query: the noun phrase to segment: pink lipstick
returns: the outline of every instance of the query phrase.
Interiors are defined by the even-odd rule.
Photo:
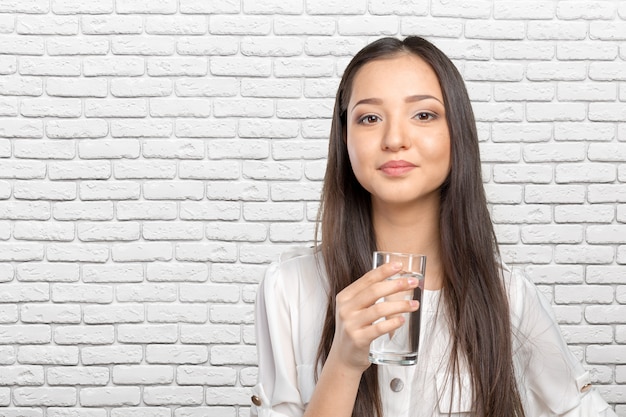
[[[412,169],[417,168],[415,164],[402,160],[392,160],[394,161],[389,161],[385,163],[378,168],[387,175],[392,176],[400,176],[412,170]]]

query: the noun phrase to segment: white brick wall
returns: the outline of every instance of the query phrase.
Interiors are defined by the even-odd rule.
[[[626,1],[596,0],[489,1],[393,0],[0,0],[0,417],[248,417],[249,388],[257,380],[253,312],[256,287],[268,263],[289,246],[311,244],[324,167],[330,118],[337,81],[352,54],[379,36],[425,35],[451,56],[467,80],[479,125],[486,189],[505,261],[522,266],[550,299],[574,354],[584,361],[599,389],[622,417],[626,416],[626,19]]]

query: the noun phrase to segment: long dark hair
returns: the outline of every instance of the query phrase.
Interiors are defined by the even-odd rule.
[[[403,53],[414,54],[430,65],[438,77],[443,96],[451,146],[451,171],[441,187],[440,218],[441,257],[444,276],[442,292],[443,308],[450,324],[451,353],[449,370],[453,378],[458,378],[461,360],[465,362],[471,375],[473,394],[473,417],[525,416],[515,378],[512,356],[512,335],[507,297],[502,278],[495,235],[488,211],[482,180],[477,133],[470,101],[462,78],[453,63],[431,43],[419,37],[409,37],[403,40],[383,38],[371,43],[356,54],[345,70],[337,92],[330,134],[329,152],[318,220],[321,231],[321,243],[316,237],[323,256],[330,289],[327,310],[318,352],[318,361],[323,364],[329,355],[335,330],[335,297],[340,291],[371,269],[371,252],[377,249],[371,210],[371,196],[359,183],[353,173],[346,146],[346,110],[351,94],[354,77],[362,66],[373,60],[391,58]],[[352,416],[365,417],[382,416],[382,411],[376,366],[371,366],[363,373]]]

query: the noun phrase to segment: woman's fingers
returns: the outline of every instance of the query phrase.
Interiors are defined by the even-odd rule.
[[[368,288],[375,283],[380,282],[399,272],[402,267],[401,262],[396,262],[392,263],[387,263],[380,266],[379,267],[369,271],[360,278],[352,283],[339,293],[344,295],[347,298],[351,298],[355,295]]]

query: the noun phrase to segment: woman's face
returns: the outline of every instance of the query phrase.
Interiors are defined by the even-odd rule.
[[[360,184],[371,193],[374,206],[379,208],[381,204],[401,205],[419,203],[426,199],[439,198],[439,189],[450,171],[450,140],[442,94],[437,76],[430,66],[419,57],[406,53],[391,58],[372,61],[360,68],[353,80],[352,91],[347,110],[347,147],[353,171]]]

